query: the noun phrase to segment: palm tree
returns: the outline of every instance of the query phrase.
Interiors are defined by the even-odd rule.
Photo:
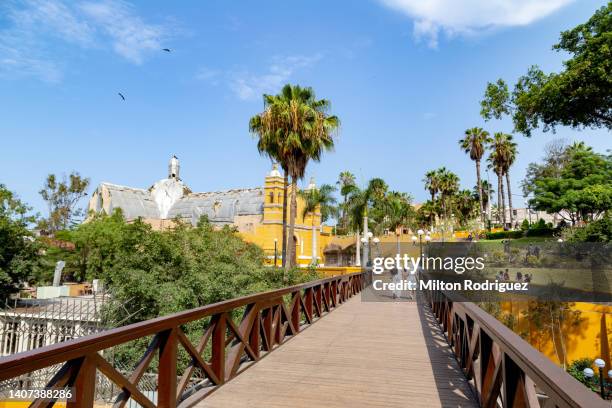
[[[332,217],[336,217],[338,213],[336,205],[336,200],[333,194],[337,189],[333,186],[328,184],[324,184],[319,188],[313,188],[305,190],[300,190],[298,193],[304,201],[304,207],[302,213],[302,220],[309,214],[311,215],[312,237],[312,261],[313,265],[317,263],[317,254],[316,250],[317,246],[317,240],[316,242],[317,233],[315,225],[316,215],[317,209],[320,213],[321,219],[321,224]]]
[[[475,127],[465,131],[465,137],[459,141],[460,148],[463,149],[466,154],[469,154],[470,159],[474,161],[476,165],[476,170],[480,213],[481,221],[484,223],[484,215],[483,194],[480,169],[481,160],[484,154],[486,145],[490,142],[489,133],[481,128]]]
[[[340,173],[337,183],[340,189],[340,193],[343,197],[342,211],[341,218],[342,222],[341,223],[346,233],[348,219],[346,215],[347,203],[348,196],[357,189],[355,175],[348,171],[344,171]]]
[[[505,143],[506,138],[504,134],[500,132],[496,132],[489,145],[491,151],[487,160],[489,163],[489,167],[496,173],[498,180],[498,218],[505,228],[506,224],[505,198],[503,182],[505,153],[506,148]]]
[[[365,234],[365,226],[364,222],[367,217],[368,221],[368,230],[375,230],[380,229],[381,219],[381,210],[385,196],[388,190],[388,186],[381,178],[374,178],[369,181],[367,187],[362,190],[358,188],[353,191],[348,197],[347,206],[348,224],[350,229],[356,232],[356,242],[357,256],[359,256],[360,234],[362,230]]]
[[[474,217],[476,210],[476,205],[478,202],[478,196],[474,197],[474,196],[470,190],[461,190],[453,196],[453,203],[459,215],[459,220],[462,225],[466,225],[464,224]]]
[[[295,244],[294,237],[297,208],[297,182],[304,177],[307,165],[310,160],[319,161],[324,151],[328,151],[334,148],[334,141],[332,133],[339,128],[339,119],[335,116],[327,114],[331,103],[325,99],[317,100],[312,88],[288,84],[283,87],[280,94],[274,96],[264,95],[264,104],[265,110],[251,119],[250,124],[250,131],[259,135],[258,149],[264,152],[278,161],[291,179],[291,185],[290,192],[291,196],[287,252],[285,265],[286,269],[295,266]]]
[[[425,187],[425,189],[429,191],[431,198],[432,205],[435,204],[436,195],[438,194],[440,185],[440,175],[438,170],[431,170],[426,173],[423,180]],[[433,225],[434,219],[434,215],[432,212],[431,215],[430,224]]]
[[[512,229],[513,221],[513,212],[512,197],[510,177],[510,168],[514,163],[516,159],[517,153],[517,144],[513,140],[513,136],[506,133],[504,144],[504,152],[503,169],[505,174],[507,186],[510,223]]]
[[[483,203],[483,207],[485,211],[487,210],[489,203],[489,194],[494,193],[495,191],[490,185],[490,183],[486,180],[482,180],[481,183],[481,189],[479,189],[478,185],[475,185],[473,189],[473,195],[477,201],[479,198],[479,190],[482,190],[483,194],[482,197]]]
[[[440,198],[442,206],[442,210],[444,218],[444,234],[446,233],[446,229],[448,225],[449,213],[450,208],[452,203],[451,198],[459,189],[459,177],[455,174],[443,167],[443,168],[438,169],[439,173],[440,181]]]
[[[400,229],[409,226],[413,221],[415,215],[411,202],[412,198],[405,193],[403,193],[392,191],[387,194],[384,206],[384,213],[383,224],[385,228],[395,231],[397,242],[397,254],[401,255],[400,239],[401,233]]]
[[[449,199],[452,195],[458,191],[459,187],[459,177],[455,174],[444,167],[437,170],[439,179],[439,188],[440,192],[443,211],[444,216],[448,218],[448,212],[450,205]]]

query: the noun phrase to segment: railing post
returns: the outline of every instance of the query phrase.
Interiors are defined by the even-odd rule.
[[[214,327],[211,338],[211,367],[221,384],[225,382],[225,367],[226,329],[227,322],[226,322],[224,313],[221,313],[213,317]]]
[[[256,314],[251,331],[249,335],[249,345],[254,352],[258,359],[260,356],[260,340],[261,312],[257,310]]]
[[[305,308],[305,313],[307,317],[307,318],[311,323],[313,320],[313,288],[307,288],[305,291],[303,300]],[[319,294],[320,292],[320,286],[317,286],[317,290]]]
[[[158,408],[176,408],[177,370],[177,349],[178,341],[176,329],[171,329],[166,332],[162,339],[160,344],[159,355],[158,386]]]
[[[74,391],[75,395],[72,401],[67,403],[67,408],[74,408],[93,407],[95,397],[96,381],[96,369],[95,360],[90,356],[84,356],[80,365],[74,386]]]
[[[297,290],[297,291],[293,293],[293,297],[294,301],[293,306],[291,312],[291,320],[292,324],[295,329],[295,333],[292,334],[295,335],[300,331],[300,324],[301,290]]]

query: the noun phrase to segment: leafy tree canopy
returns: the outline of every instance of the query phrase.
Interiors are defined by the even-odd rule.
[[[22,202],[10,191],[4,185],[0,184],[0,301],[4,300],[8,295],[17,291],[22,283],[28,281],[40,266],[38,252],[39,247],[28,228],[31,223],[35,222],[35,217],[30,215],[31,208]]]
[[[543,176],[535,179],[534,196],[531,203],[535,209],[563,215],[563,211],[569,213],[569,221],[575,222],[592,220],[612,209],[612,156],[605,156],[594,152],[583,144],[576,144],[566,149],[567,159],[558,176]]]
[[[560,42],[553,46],[555,50],[568,52],[572,57],[564,63],[564,68],[561,72],[546,74],[536,66],[532,66],[525,75],[519,78],[511,94],[504,79],[499,79],[494,83],[488,83],[481,104],[481,114],[485,119],[500,118],[505,115],[512,115],[515,131],[530,136],[532,131],[540,126],[546,131],[554,128],[559,125],[575,127],[612,128],[612,1],[595,13],[587,22],[560,34]]]

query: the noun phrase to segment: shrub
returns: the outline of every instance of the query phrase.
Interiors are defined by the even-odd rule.
[[[520,227],[522,231],[525,231],[529,229],[530,225],[527,219],[524,219],[522,223],[521,222],[521,227]]]
[[[487,240],[488,239],[517,239],[522,237],[523,235],[523,231],[500,231],[498,232],[490,232],[486,233]]]
[[[599,220],[591,222],[584,227],[575,229],[574,231],[568,239],[571,242],[610,242],[612,239],[612,216],[608,216]]]
[[[548,237],[548,236],[552,237],[556,231],[556,229],[545,227],[539,227],[530,229],[525,232],[525,236],[530,237]]]
[[[532,255],[528,255],[526,258],[526,263],[530,266],[537,266],[540,264],[540,260],[536,256]]]
[[[567,371],[570,375],[583,384],[595,392],[598,389],[593,385],[598,383],[597,377],[590,380],[584,376],[583,370],[586,368],[591,368],[593,364],[593,359],[589,358],[583,358],[574,361],[568,366]]]

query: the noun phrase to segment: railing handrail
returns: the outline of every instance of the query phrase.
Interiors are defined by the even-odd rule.
[[[512,359],[530,378],[550,396],[555,395],[570,406],[587,407],[595,407],[600,406],[609,408],[608,404],[591,391],[577,381],[563,369],[555,364],[521,337],[478,306],[470,302],[453,303],[468,313],[471,318],[479,323],[480,327],[484,329],[496,342],[505,353],[509,354]]]
[[[270,299],[276,299],[299,290],[306,289],[336,281],[346,281],[351,277],[362,274],[362,271],[349,274],[342,275],[316,280],[301,284],[222,301],[192,309],[131,324],[63,342],[50,345],[0,358],[0,381],[8,379],[29,372],[73,359],[86,354],[100,351],[119,344],[158,333],[186,323],[231,310],[250,304]]]
[[[554,363],[517,334],[494,317],[472,302],[455,293],[443,290],[435,290],[443,296],[452,309],[452,312],[470,318],[473,322],[478,324],[479,329],[485,332],[501,350],[503,354],[507,355],[547,396],[553,400],[558,407],[576,407],[609,408],[609,404],[576,380],[563,369]],[[457,345],[453,344],[452,337],[457,334],[447,328],[442,315],[438,307],[437,313],[447,337],[456,354],[462,352],[457,350]],[[443,301],[430,298],[431,303]],[[466,362],[459,361],[463,369]]]

